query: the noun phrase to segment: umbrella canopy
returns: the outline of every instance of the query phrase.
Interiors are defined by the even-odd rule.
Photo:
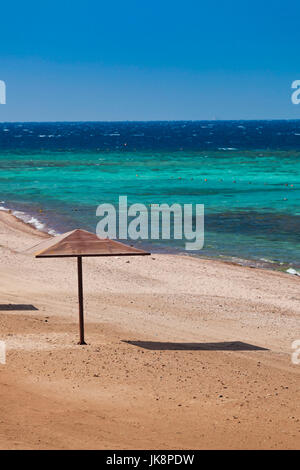
[[[110,239],[101,239],[97,237],[97,235],[81,229],[77,229],[72,231],[50,238],[38,244],[26,251],[28,253],[32,253],[36,258],[49,257],[67,257],[90,256],[121,256],[144,255],[149,255],[149,253]]]
[[[33,255],[38,258],[77,257],[78,275],[78,289],[79,311],[79,321],[80,339],[79,344],[86,344],[84,340],[84,326],[83,303],[82,265],[82,257],[101,256],[127,256],[150,255],[149,253],[110,239],[100,239],[94,234],[84,230],[78,229],[50,238],[25,251]]]

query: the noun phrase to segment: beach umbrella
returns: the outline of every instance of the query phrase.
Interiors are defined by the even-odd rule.
[[[78,281],[79,324],[80,340],[78,344],[82,345],[86,344],[84,338],[84,323],[83,300],[82,265],[82,257],[103,256],[127,256],[150,255],[149,253],[110,239],[99,239],[97,235],[81,229],[78,229],[50,238],[38,244],[26,251],[34,254],[35,258],[52,258],[77,257]]]

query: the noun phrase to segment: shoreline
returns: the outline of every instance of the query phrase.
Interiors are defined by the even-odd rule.
[[[2,212],[10,214],[13,217],[23,222],[23,224],[28,225],[33,228],[40,232],[42,232],[54,236],[60,234],[53,228],[49,227],[34,215],[20,210],[7,207],[4,205],[4,202],[1,202],[0,209],[0,213]]]
[[[223,255],[213,256],[202,255],[198,253],[196,254],[179,249],[175,249],[170,247],[162,246],[145,242],[141,242],[140,247],[156,254],[168,254],[180,256],[187,256],[207,260],[218,261],[222,263],[233,264],[233,265],[249,267],[255,269],[264,269],[273,271],[286,273],[290,275],[300,276],[300,271],[297,267],[295,268],[289,263],[277,262],[269,260],[264,260],[246,259]],[[48,225],[38,218],[37,214],[32,214],[17,209],[13,209],[5,206],[2,200],[0,207],[0,212],[8,213],[12,216],[40,232],[53,236],[63,233]]]
[[[78,313],[76,263],[71,259],[37,260],[24,251],[48,236],[4,211],[0,213],[1,290],[0,340],[6,343],[6,365],[0,364],[1,421],[0,426],[0,449],[7,449],[191,449],[225,448],[234,449],[293,449],[298,447],[300,411],[298,401],[299,366],[291,363],[292,343],[297,338],[300,325],[299,279],[283,273],[239,266],[233,264],[187,256],[153,254],[149,257],[85,259],[83,263],[87,346],[78,347]]]

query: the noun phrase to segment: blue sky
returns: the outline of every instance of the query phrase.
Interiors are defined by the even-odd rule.
[[[56,0],[40,2],[30,1],[3,2],[0,7],[0,80],[5,80],[7,87],[7,105],[0,105],[0,121],[152,120],[221,119],[255,119],[300,118],[300,106],[293,105],[290,98],[292,81],[300,78],[300,64],[298,52],[300,40],[300,5],[296,0],[292,2],[252,0],[203,2],[194,0],[151,0],[80,1]]]

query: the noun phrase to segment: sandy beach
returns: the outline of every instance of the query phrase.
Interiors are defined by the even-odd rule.
[[[78,316],[76,259],[36,259],[23,252],[47,236],[16,219],[10,213],[0,212],[1,281],[0,286],[0,340],[6,342],[7,353],[6,364],[0,365],[0,449],[7,449],[248,449],[296,449],[300,444],[299,382],[300,366],[291,363],[291,343],[300,337],[300,281],[298,276],[184,256],[155,254],[147,257],[91,258],[83,260],[87,346],[78,346]]]

